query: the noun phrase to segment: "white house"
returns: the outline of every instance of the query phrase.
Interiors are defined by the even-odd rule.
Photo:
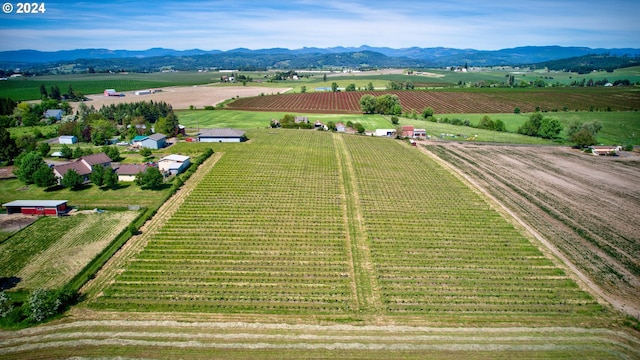
[[[162,172],[168,172],[174,175],[178,174],[182,172],[188,168],[190,164],[190,157],[181,155],[172,154],[161,158],[158,162],[158,169]]]
[[[78,140],[76,136],[70,135],[64,135],[59,137],[59,144],[73,144],[77,142]]]
[[[336,131],[339,132],[345,132],[346,130],[346,125],[340,122],[336,124],[335,125]]]

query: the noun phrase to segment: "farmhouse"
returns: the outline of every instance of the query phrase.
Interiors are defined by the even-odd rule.
[[[305,123],[309,123],[309,121],[308,117],[304,116],[296,116],[294,120],[294,121],[296,124]]]
[[[59,137],[59,144],[73,144],[77,142],[78,140],[76,136],[70,135],[64,135]]]
[[[69,210],[67,206],[67,200],[17,200],[1,205],[7,208],[7,214],[21,213],[27,215],[49,215],[54,216],[62,214],[66,214]]]
[[[197,135],[199,142],[242,142],[247,140],[244,131],[235,129],[225,128],[218,128],[214,129],[207,129],[201,132]]]
[[[158,162],[158,169],[162,172],[166,172],[176,175],[182,172],[189,167],[190,163],[190,157],[186,156],[172,154],[162,158]]]
[[[111,166],[111,159],[104,153],[99,153],[81,157],[81,158],[73,162],[67,164],[57,165],[53,167],[53,172],[56,177],[60,181],[69,170],[73,169],[80,175],[83,177],[85,182],[89,181],[89,176],[96,166],[108,167]]]
[[[63,111],[60,109],[51,109],[45,111],[44,116],[45,119],[54,118],[57,120],[55,121],[59,121],[62,119]]]
[[[137,147],[147,148],[152,149],[160,149],[166,146],[166,137],[164,134],[157,133],[147,136],[147,135],[137,136],[132,139],[132,144]]]
[[[404,137],[413,138],[414,136],[414,126],[410,125],[403,125],[401,128],[401,132],[400,136],[404,138]]]
[[[145,164],[121,164],[116,171],[118,177],[118,181],[129,182],[133,182],[137,174],[144,172],[149,165]]]
[[[394,129],[376,129],[374,135],[374,136],[385,137],[391,137],[395,136],[396,132],[396,130]]]
[[[346,130],[346,125],[340,122],[336,124],[335,125],[336,131],[339,132],[345,132]]]

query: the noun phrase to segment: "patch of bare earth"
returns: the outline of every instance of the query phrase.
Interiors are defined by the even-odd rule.
[[[164,102],[169,104],[175,109],[188,109],[192,106],[201,109],[206,106],[214,106],[226,100],[236,97],[248,97],[257,96],[261,94],[283,93],[291,89],[287,88],[269,88],[261,87],[239,86],[199,85],[200,86],[180,87],[171,87],[161,88],[162,91],[146,95],[135,95],[135,91],[123,92],[121,97],[108,97],[101,94],[90,95],[86,96],[91,100],[84,102],[88,106],[93,106],[98,109],[106,105],[144,101]],[[80,102],[75,102],[71,104],[75,112]]]
[[[36,221],[39,218],[35,216],[29,216],[21,214],[13,214],[9,215],[5,214],[0,214],[0,231],[9,232],[16,232],[29,225]]]
[[[636,184],[640,175],[639,158],[633,154],[623,158],[589,156],[572,149],[560,147],[528,147],[446,143],[441,143],[427,148],[460,172],[474,184],[490,194],[518,218],[522,220],[556,256],[563,261],[596,296],[607,301],[617,309],[635,317],[640,316],[640,221],[640,187]]]

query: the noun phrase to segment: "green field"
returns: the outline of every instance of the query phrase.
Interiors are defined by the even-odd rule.
[[[106,89],[113,88],[119,91],[126,91],[173,86],[184,86],[206,84],[219,81],[219,73],[179,72],[172,73],[154,73],[150,74],[132,73],[106,74],[86,74],[62,75],[16,78],[0,82],[0,97],[10,97],[17,101],[40,99],[39,85],[43,83],[48,91],[53,86],[58,86],[62,94],[67,93],[70,84],[75,93],[90,94],[100,94]]]
[[[416,316],[425,321],[453,324],[461,321],[480,324],[571,324],[584,321],[594,323],[601,321],[602,308],[507,220],[477,194],[419,150],[390,139],[295,130],[251,130],[251,143],[212,145],[225,154],[185,200],[177,212],[165,222],[143,250],[89,306],[106,310],[321,315],[354,318],[373,316]]]
[[[550,140],[519,135],[514,132],[529,118],[530,114],[486,114],[494,120],[501,119],[505,124],[508,132],[498,132],[440,123],[404,118],[399,119],[401,125],[413,125],[418,128],[425,128],[431,137],[438,137],[442,134],[454,134],[455,138],[449,136],[444,138],[459,140],[478,135],[475,140],[490,142],[531,144],[552,144],[557,143]],[[557,118],[566,128],[572,121],[577,120],[582,122],[599,121],[603,126],[598,136],[598,141],[605,144],[640,144],[640,113],[636,112],[550,112],[543,115]],[[264,112],[217,110],[186,110],[177,112],[180,123],[191,129],[190,133],[195,134],[197,128],[228,128],[251,129],[265,128],[269,123],[271,119],[280,119],[287,113],[279,112]],[[388,116],[372,115],[314,114],[294,114],[308,116],[311,121],[319,120],[326,124],[328,122],[360,122],[369,132],[379,128],[394,128]],[[443,118],[469,120],[473,124],[477,124],[485,114],[436,114],[435,118]],[[566,131],[560,134],[566,138]]]

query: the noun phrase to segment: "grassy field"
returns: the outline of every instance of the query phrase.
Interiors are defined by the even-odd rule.
[[[418,128],[425,128],[428,134],[434,137],[438,137],[442,134],[454,134],[456,140],[460,140],[477,135],[476,141],[531,144],[553,144],[558,142],[516,134],[517,129],[528,120],[530,114],[504,114],[436,114],[435,118],[443,118],[469,120],[473,124],[477,124],[483,116],[488,115],[494,120],[502,120],[505,124],[508,131],[503,133],[441,123],[432,122],[400,117],[400,125],[413,125]],[[605,144],[640,144],[640,112],[544,112],[544,116],[555,117],[566,127],[561,136],[566,136],[566,128],[574,120],[582,122],[598,121],[604,126],[598,136],[598,141]],[[209,111],[203,110],[190,111],[186,110],[178,112],[180,123],[191,129],[194,134],[197,127],[204,128],[216,127],[221,128],[256,129],[267,127],[271,119],[280,119],[287,113],[281,112],[265,112],[218,110]],[[326,124],[328,122],[360,122],[369,132],[379,128],[394,128],[389,116],[371,115],[317,114],[299,114],[294,114],[308,116],[311,121],[319,120]],[[455,139],[449,136],[447,139]]]
[[[150,74],[132,73],[108,74],[85,74],[42,76],[30,78],[17,78],[0,82],[0,97],[10,97],[17,101],[40,99],[39,85],[43,83],[48,91],[53,86],[58,86],[62,94],[67,93],[70,84],[75,93],[92,94],[100,94],[106,89],[113,88],[119,91],[125,91],[172,86],[185,86],[211,83],[219,80],[219,73],[178,72],[174,73],[154,73]]]
[[[416,316],[419,321],[455,324],[460,321],[478,324],[572,324],[585,321],[595,324],[602,321],[602,308],[522,234],[491,207],[486,201],[421,152],[394,140],[308,131],[284,130],[253,130],[251,143],[224,146],[224,155],[187,198],[175,214],[160,226],[142,252],[105,289],[91,289],[102,294],[88,304],[92,308],[105,310],[320,315],[363,319],[369,316]]]
[[[16,290],[32,290],[38,288],[55,289],[65,284],[74,276],[122,231],[139,214],[134,211],[110,211],[99,214],[79,214],[62,218],[48,217],[42,218],[14,235],[6,241],[0,244],[0,256],[3,260],[0,264],[0,278],[7,279],[17,279]]]
[[[287,112],[267,112],[245,111],[221,110],[185,110],[183,111],[177,111],[180,123],[188,128],[194,129],[199,128],[228,128],[251,129],[262,129],[268,127],[271,119],[282,119]],[[379,115],[363,115],[327,114],[299,114],[295,113],[296,116],[308,116],[310,121],[314,122],[318,120],[324,123],[331,122],[337,123],[340,122],[347,123],[348,121],[361,123],[367,129],[371,130],[381,127],[387,127],[391,126],[391,122],[384,117]]]
[[[119,188],[114,190],[108,189],[102,189],[92,184],[85,185],[82,189],[75,191],[70,190],[66,188],[53,188],[48,190],[32,185],[26,185],[16,179],[4,179],[0,181],[0,203],[4,203],[16,200],[36,199],[47,200],[68,200],[70,206],[87,209],[100,208],[126,207],[130,205],[139,205],[143,207],[155,207],[160,205],[159,203],[168,190],[168,188],[163,190],[141,190],[140,187],[131,183],[120,183]]]

